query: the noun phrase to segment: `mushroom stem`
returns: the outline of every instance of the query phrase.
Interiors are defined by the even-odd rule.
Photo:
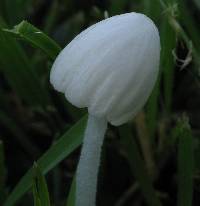
[[[80,158],[77,170],[76,183],[76,206],[95,206],[96,202],[96,195],[97,181],[99,165],[100,164],[101,148],[103,143],[104,137],[107,127],[107,122],[105,119],[101,118],[97,118],[93,116],[89,115],[87,126],[85,132],[84,140]]]

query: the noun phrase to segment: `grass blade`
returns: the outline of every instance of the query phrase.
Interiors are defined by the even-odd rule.
[[[174,30],[169,24],[167,16],[164,16],[163,18],[163,22],[161,26],[161,43],[162,47],[161,54],[161,67],[163,72],[164,90],[164,96],[165,106],[168,113],[169,113],[171,109],[173,86],[174,69],[175,65],[175,61],[173,55],[173,51],[176,47],[176,34]],[[167,45],[166,43],[167,41]]]
[[[78,122],[59,139],[37,162],[41,170],[42,174],[45,174],[58,164],[61,161],[65,158],[72,152],[81,144],[85,127],[86,123],[86,117],[84,117]],[[4,205],[5,206],[13,206],[29,189],[31,185],[32,179],[32,170],[31,168],[19,182],[8,197]]]
[[[34,206],[42,206],[39,198],[37,192],[35,182],[33,185],[33,190],[32,188],[33,192],[34,202]]]
[[[36,183],[37,182],[33,181],[32,190],[34,202],[34,206],[42,206],[41,203],[37,189]]]
[[[161,203],[154,190],[152,184],[145,167],[144,162],[140,154],[138,146],[132,135],[131,129],[130,129],[129,125],[126,125],[119,128],[119,131],[121,138],[122,145],[127,153],[127,158],[134,175],[139,184],[142,194],[144,197],[147,204],[147,205],[152,206],[161,206]]]
[[[60,46],[54,41],[49,37],[41,31],[26,21],[22,21],[20,24],[16,25],[13,29],[9,30],[8,29],[4,29],[4,31],[12,34],[23,39],[34,46],[34,47],[39,48],[45,52],[50,58],[54,60],[55,58],[61,50]]]
[[[160,15],[161,11],[160,13],[160,6],[157,1],[158,0],[143,0],[144,9],[144,13],[148,16],[152,18],[155,22],[158,22]]]
[[[200,31],[198,23],[195,22],[195,20],[190,12],[188,8],[187,2],[184,0],[177,0],[179,6],[180,14],[181,23],[183,24],[189,34],[189,35],[193,42],[197,50],[200,51],[200,38],[199,40]]]
[[[45,178],[36,162],[35,164],[34,162],[33,171],[33,196],[34,194],[35,205],[38,205],[38,203],[43,206],[50,206],[50,202],[48,189],[47,184]]]
[[[4,33],[6,34],[6,32],[10,34],[13,34],[15,37],[20,38],[24,40],[29,43],[35,47],[40,49],[46,53],[48,57],[54,60],[58,54],[61,50],[60,46],[53,40],[41,31],[26,21],[22,21],[22,22],[14,27],[14,29],[8,30],[9,29],[4,29]],[[82,115],[79,110],[78,115],[77,114],[76,116],[77,112],[72,105],[67,102],[63,95],[58,94],[58,96],[62,105],[66,108],[67,111],[72,117],[77,116],[80,118]],[[38,91],[40,91],[39,88]],[[77,117],[73,118],[76,119],[76,118]]]
[[[2,28],[6,26],[4,22],[0,18],[0,46],[1,44],[0,51],[0,69],[3,73],[9,84],[17,93],[23,101],[32,106],[45,106],[50,104],[49,95],[47,90],[45,90],[41,83],[38,75],[33,68],[26,54],[20,45],[16,41],[14,38],[12,38],[2,31]]]
[[[149,135],[151,139],[151,142],[154,143],[155,137],[155,133],[157,124],[158,114],[158,105],[160,90],[160,84],[161,74],[159,74],[158,78],[155,85],[152,93],[148,101],[146,108],[146,117],[148,125]]]
[[[170,112],[171,105],[172,99],[173,84],[174,64],[175,64],[172,53],[173,50],[176,46],[176,37],[175,33],[176,33],[169,23],[168,15],[164,15],[160,31],[161,45],[161,54],[160,67],[160,71],[156,84],[152,93],[148,101],[147,108],[147,119],[150,136],[154,144],[154,140],[157,123],[158,117],[158,105],[159,101],[160,89],[161,78],[163,77],[164,83],[164,94],[166,110]],[[146,1],[149,2],[148,0]],[[161,8],[164,9],[166,8]],[[170,9],[166,10],[167,11]],[[168,58],[165,57],[167,56]]]
[[[67,200],[67,202],[66,206],[75,206],[75,199],[76,185],[76,177],[75,179],[76,175],[75,174],[71,185],[71,186]]]
[[[178,145],[178,201],[177,205],[180,206],[192,206],[193,187],[193,183],[194,163],[194,159],[193,142],[193,138],[191,132],[191,130],[187,121],[188,120],[181,120],[183,121],[179,122],[177,133],[179,142]]]
[[[174,15],[174,8],[176,9],[177,4],[174,4],[174,7],[169,7],[163,2],[165,1],[160,0],[161,5],[164,10],[169,12],[167,12],[166,15],[167,18],[168,16],[168,21],[169,23],[176,33],[178,37],[179,38],[184,41],[188,49],[192,54],[194,61],[196,69],[193,73],[197,75],[192,75],[197,79],[199,80],[199,75],[200,61],[199,56],[200,50],[198,47],[198,43],[194,43],[198,41],[195,37],[191,35],[192,39],[190,37],[183,28],[182,26],[176,18],[176,15]],[[192,27],[193,23],[191,20],[191,25],[189,22],[187,25]],[[186,19],[190,18],[190,16],[189,15]],[[196,32],[198,33],[197,30]],[[183,0],[179,0],[181,1]],[[168,11],[172,11],[170,12]],[[184,22],[183,23],[184,25]]]

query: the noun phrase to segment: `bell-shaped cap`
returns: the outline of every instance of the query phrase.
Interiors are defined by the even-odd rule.
[[[87,107],[90,114],[99,117],[104,117],[109,122],[114,125],[119,125],[125,123],[135,115],[143,106],[150,94],[155,83],[158,74],[160,54],[160,40],[158,31],[155,25],[149,18],[142,14],[136,13],[129,13],[118,15],[104,20],[90,27],[82,32],[67,45],[58,56],[54,63],[51,71],[50,80],[55,89],[64,93],[68,101],[79,108]]]

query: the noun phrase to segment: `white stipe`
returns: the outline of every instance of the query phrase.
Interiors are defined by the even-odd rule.
[[[87,126],[85,133],[82,149],[80,158],[77,170],[76,183],[76,206],[95,206],[96,204],[96,199],[97,181],[99,165],[100,164],[101,148],[103,143],[104,137],[107,127],[107,122],[105,119],[99,118],[89,115]]]

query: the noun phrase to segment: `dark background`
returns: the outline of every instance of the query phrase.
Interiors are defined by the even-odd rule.
[[[94,23],[104,19],[105,10],[111,16],[132,11],[144,13],[153,19],[160,32],[162,49],[161,53],[160,76],[153,92],[146,106],[132,122],[119,128],[109,126],[103,150],[99,181],[97,205],[134,206],[148,205],[138,185],[138,180],[135,176],[134,169],[138,166],[122,136],[128,135],[130,130],[146,169],[147,174],[152,181],[157,194],[164,205],[172,206],[177,205],[178,171],[177,167],[178,163],[178,142],[177,137],[173,135],[179,121],[188,126],[194,143],[193,152],[195,163],[192,179],[194,180],[193,191],[193,205],[199,205],[199,182],[199,167],[200,149],[199,145],[200,123],[200,89],[199,73],[200,69],[200,59],[199,55],[200,49],[199,39],[200,5],[198,0],[176,0],[164,1],[166,8],[157,0],[104,0],[100,1],[90,0],[62,0],[58,1],[36,0],[0,0],[0,28],[11,28],[25,19],[55,40],[62,48],[80,32]],[[26,172],[39,157],[65,132],[86,113],[85,109],[80,110],[65,102],[51,86],[49,82],[49,73],[53,60],[48,58],[46,54],[18,37],[14,37],[1,30],[0,35],[0,137],[4,145],[5,167],[0,169],[5,171],[0,178],[0,191],[2,188],[1,206],[8,194]],[[79,155],[79,148],[46,175],[52,205],[64,205],[76,167]],[[31,191],[19,201],[17,205],[34,205]],[[38,84],[34,83],[34,78],[31,74],[20,72],[28,66],[38,75],[42,90]],[[27,57],[27,64],[20,60],[22,53],[13,49],[16,43]],[[47,92],[49,100],[39,99],[43,90]],[[33,82],[30,92],[26,92],[30,82]]]

